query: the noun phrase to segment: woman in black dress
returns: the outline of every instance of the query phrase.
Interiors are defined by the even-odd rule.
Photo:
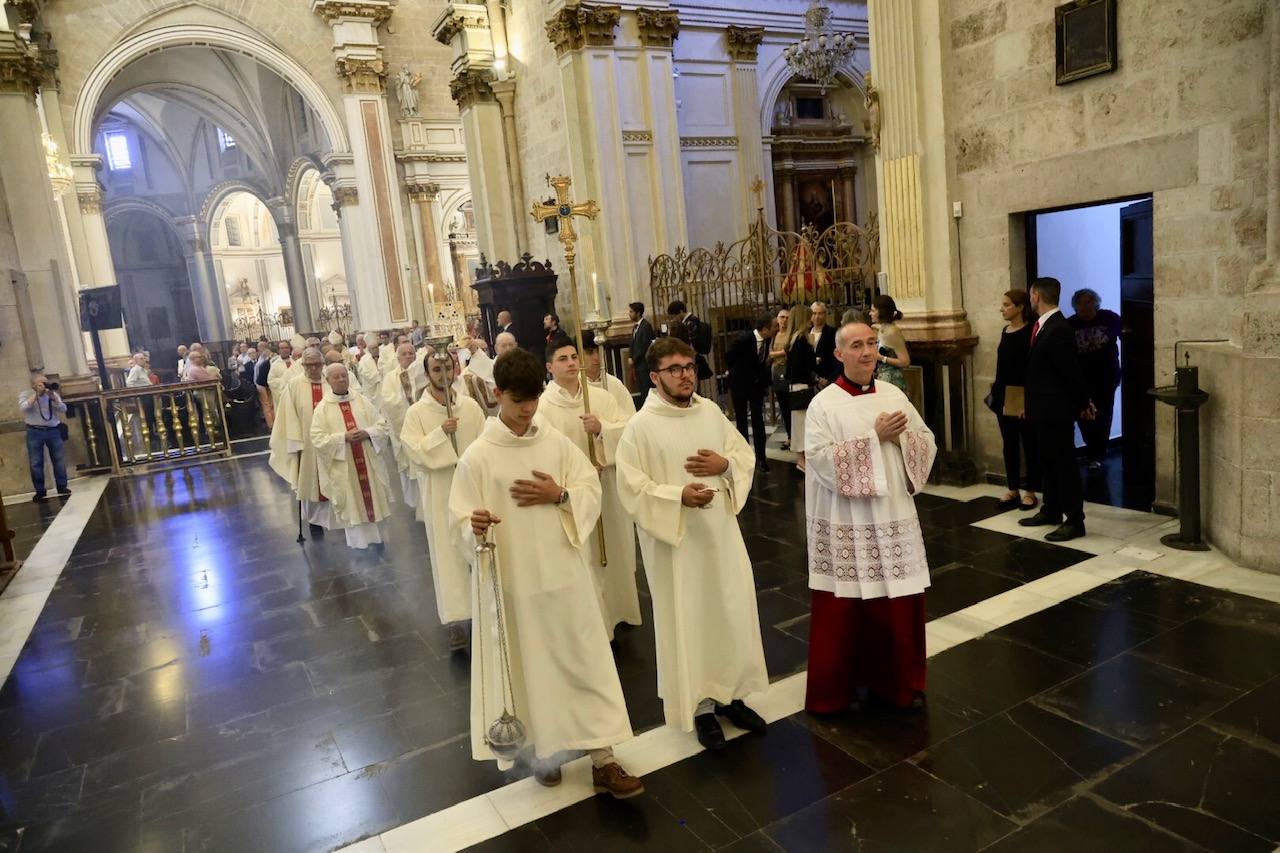
[[[1040,475],[1034,433],[1022,410],[1033,317],[1026,290],[1010,290],[1004,294],[1001,305],[1001,315],[1008,324],[1003,330],[998,348],[995,380],[991,388],[992,407],[997,417],[1002,438],[1008,491],[1000,503],[1001,509],[1032,509],[1038,505],[1036,493],[1040,488]],[[1026,478],[1021,477],[1021,456],[1026,459]]]

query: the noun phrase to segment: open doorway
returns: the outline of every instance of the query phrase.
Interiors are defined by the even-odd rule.
[[[1062,310],[1076,329],[1077,347],[1100,414],[1097,423],[1077,425],[1076,444],[1081,463],[1086,500],[1149,511],[1155,498],[1155,402],[1146,392],[1154,385],[1154,346],[1152,204],[1150,196],[1135,198],[1030,213],[1026,215],[1028,277],[1051,276],[1062,282]]]

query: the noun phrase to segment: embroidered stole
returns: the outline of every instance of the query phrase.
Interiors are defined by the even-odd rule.
[[[363,442],[350,445],[365,508],[369,523],[375,522],[375,510],[369,476],[368,462],[364,452]],[[343,417],[345,428],[349,431],[358,428],[349,401],[339,401],[339,407]]]

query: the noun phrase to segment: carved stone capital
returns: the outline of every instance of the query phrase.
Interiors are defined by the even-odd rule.
[[[436,21],[433,30],[433,37],[442,44],[451,45],[455,36],[467,29],[489,29],[490,25],[487,8],[481,4],[451,3]]]
[[[385,64],[381,57],[340,57],[336,61],[336,71],[344,81],[344,92],[360,94],[385,94],[387,72]]]
[[[100,215],[102,211],[102,195],[100,191],[96,190],[80,190],[77,195],[80,210],[82,214],[91,214]]]
[[[755,27],[728,26],[726,30],[726,39],[730,56],[736,62],[756,62],[758,57],[758,49],[764,37],[764,27]]]
[[[586,46],[607,46],[615,43],[616,29],[621,17],[621,7],[617,5],[606,5],[583,3],[564,7],[546,23],[546,31],[559,56]]]
[[[34,99],[42,84],[43,72],[38,51],[10,30],[0,33],[0,93],[13,93],[26,94]]]
[[[415,180],[406,184],[406,190],[409,196],[410,200],[416,203],[428,203],[434,200],[437,196],[440,190],[439,185],[435,182]]]
[[[643,45],[654,47],[672,47],[680,28],[679,15],[676,10],[670,10],[639,8],[636,11],[640,39]]]
[[[358,205],[359,201],[357,188],[353,186],[335,186],[332,190],[335,210],[348,206]]]
[[[458,73],[450,82],[450,93],[460,110],[464,110],[477,103],[493,102],[497,99],[491,87],[492,75],[490,71],[483,69],[467,68]]]
[[[312,11],[321,16],[329,24],[344,18],[352,18],[370,22],[376,26],[388,20],[394,12],[397,0],[312,0]]]

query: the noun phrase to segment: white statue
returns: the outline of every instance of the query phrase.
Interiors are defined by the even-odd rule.
[[[401,69],[395,80],[396,95],[400,104],[400,110],[401,118],[417,117],[418,96],[416,90],[422,79],[422,75],[413,73],[407,65],[402,65]]]

